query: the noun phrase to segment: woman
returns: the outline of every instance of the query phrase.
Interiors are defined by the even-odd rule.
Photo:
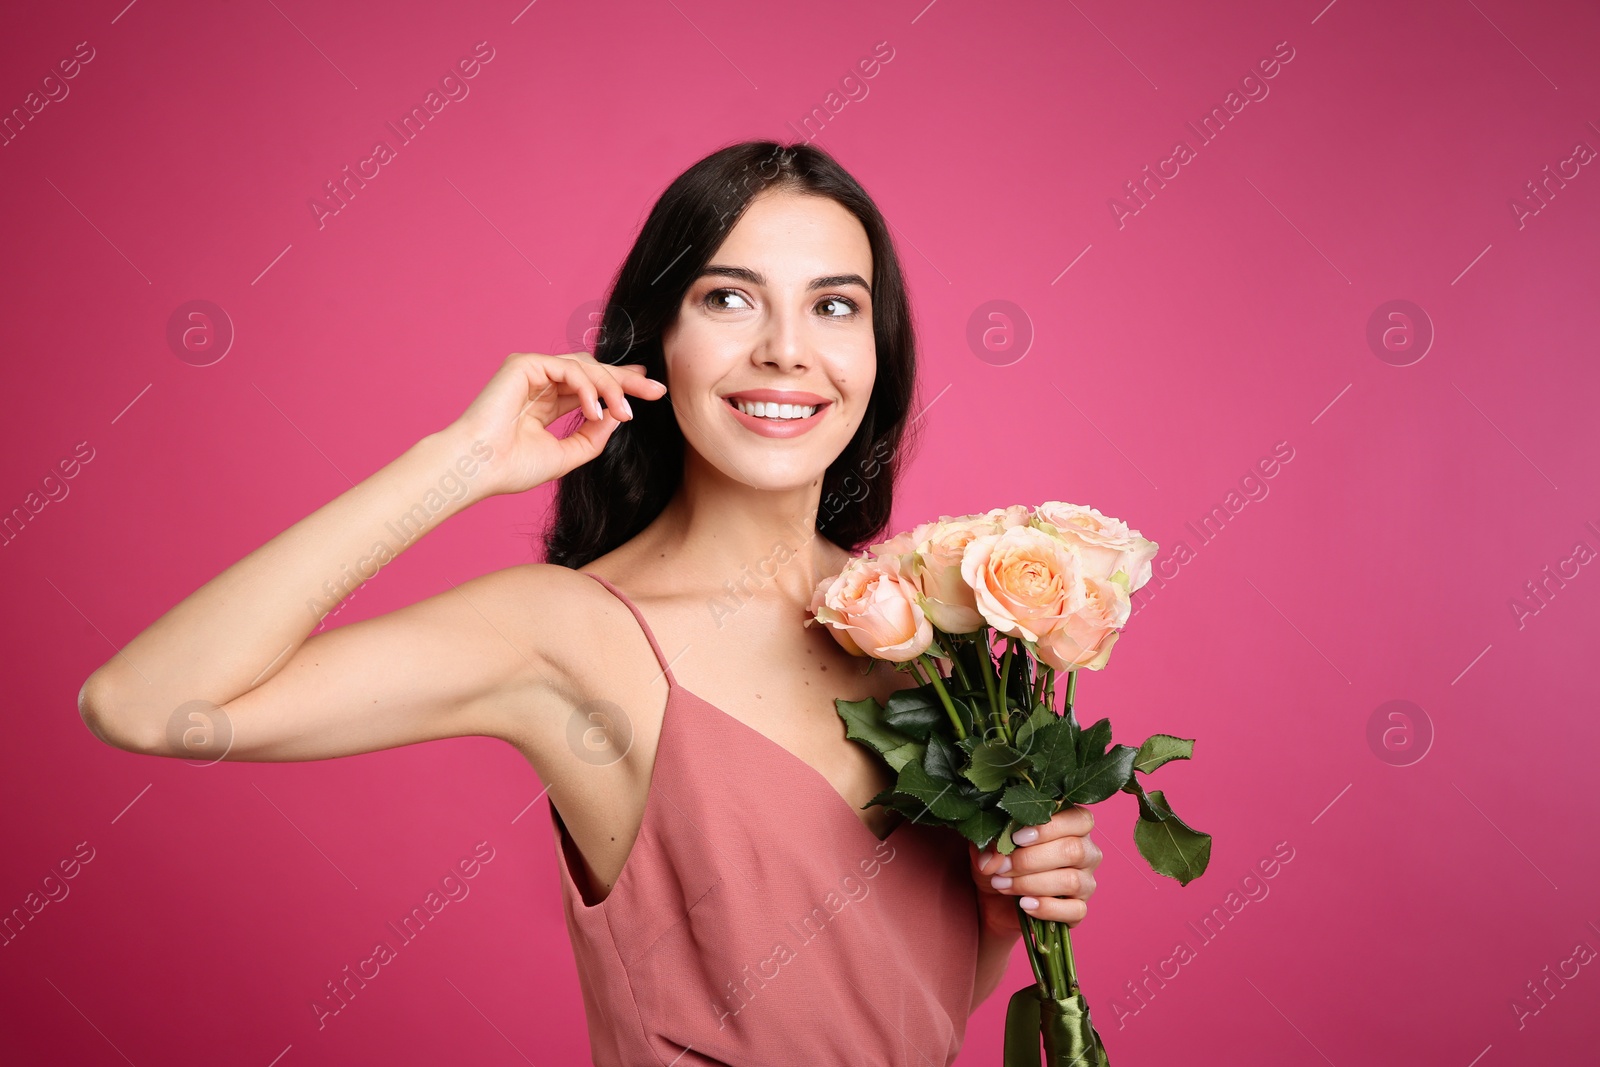
[[[1064,810],[1007,858],[980,853],[955,835],[865,803],[893,780],[878,758],[845,736],[834,699],[886,698],[913,679],[846,654],[822,628],[801,626],[815,586],[886,529],[903,439],[913,417],[914,339],[901,270],[880,212],[859,185],[819,148],[752,141],[713,152],[663,193],[611,287],[595,354],[513,354],[458,420],[238,562],[168,612],[87,680],[79,704],[87,725],[103,741],[138,753],[191,758],[196,714],[225,739],[225,759],[316,760],[462,735],[498,736],[519,748],[548,788],[559,869],[596,1063],[950,1063],[961,1044],[968,1014],[996,988],[1019,935],[1016,900],[1045,920],[1081,921],[1100,860],[1085,809]],[[419,535],[477,500],[560,480],[544,562],[501,570],[388,614],[310,635],[322,615]],[[575,409],[583,416],[564,438],[548,428]]]

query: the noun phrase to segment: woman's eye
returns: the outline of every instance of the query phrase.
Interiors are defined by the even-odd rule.
[[[818,306],[834,305],[846,309],[843,313],[826,314],[825,317],[843,318],[855,313],[860,309],[854,302],[842,297],[830,297],[824,299]]]
[[[716,289],[707,294],[704,301],[707,305],[715,307],[719,306],[730,309],[749,308],[742,295],[731,289]],[[726,305],[721,305],[715,302],[721,297],[725,297],[742,302],[730,308]]]

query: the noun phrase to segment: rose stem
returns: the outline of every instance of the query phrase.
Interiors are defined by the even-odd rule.
[[[1020,897],[1015,900],[1020,923],[1024,936],[1026,952],[1033,973],[1040,991],[1049,995],[1051,990],[1039,963],[1040,948],[1031,917],[1021,906]]]
[[[991,658],[992,650],[989,645],[987,629],[980,631],[983,635],[980,662],[985,674],[985,684],[990,707],[991,717],[997,726],[1004,741],[1009,744],[1011,739],[1005,722],[1003,680],[1000,684],[1000,695],[997,702],[996,693],[997,689],[994,677],[994,665]],[[1009,659],[1009,645],[1006,658]]]
[[[952,639],[948,653],[954,670],[964,689],[970,689],[970,683],[960,662],[958,654],[959,650],[959,640]]]
[[[995,697],[993,681],[993,668],[988,627],[984,626],[978,630],[977,648],[979,655],[980,667],[984,679],[986,696],[992,713],[995,706]]]
[[[934,661],[924,652],[918,656],[918,660],[922,662],[931,682],[935,688],[955,729],[958,739],[965,739],[967,735],[949,695],[942,682],[940,674]]]

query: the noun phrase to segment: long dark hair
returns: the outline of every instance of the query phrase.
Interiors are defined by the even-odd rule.
[[[666,381],[661,334],[674,321],[685,293],[756,195],[772,187],[831,198],[853,214],[867,231],[873,259],[872,306],[877,362],[876,379],[866,412],[854,437],[825,473],[815,528],[836,545],[852,552],[882,537],[891,516],[894,480],[916,444],[911,412],[915,383],[915,336],[903,274],[884,218],[860,184],[826,152],[810,144],[751,140],[714,151],[676,178],[656,202],[613,282],[603,310],[594,355],[603,364],[642,363],[649,377]],[[655,401],[629,398],[636,417],[616,427],[601,454],[561,478],[543,539],[547,563],[578,568],[630,540],[658,516],[682,482],[685,441],[666,395]]]

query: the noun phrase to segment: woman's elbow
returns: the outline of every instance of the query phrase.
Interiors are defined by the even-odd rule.
[[[88,730],[101,742],[121,750],[149,754],[160,754],[160,738],[152,736],[153,732],[130,713],[124,702],[118,697],[110,680],[105,676],[103,669],[90,675],[80,690],[77,703],[80,716]]]

